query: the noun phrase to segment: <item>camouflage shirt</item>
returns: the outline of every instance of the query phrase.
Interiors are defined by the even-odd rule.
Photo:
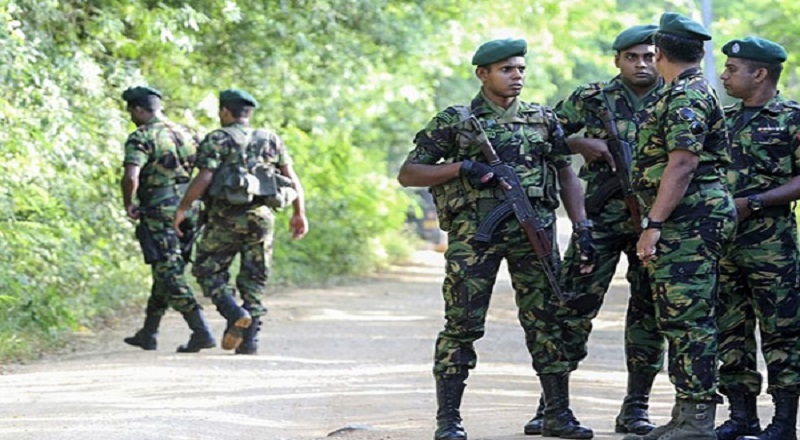
[[[239,129],[251,140],[247,147],[247,160],[251,166],[258,162],[272,164],[278,168],[291,164],[291,158],[281,138],[273,132],[263,129],[256,129],[240,123],[233,123],[224,128],[229,129]],[[197,162],[197,167],[201,169],[207,169],[213,172],[220,166],[227,156],[232,154],[241,155],[241,147],[233,140],[232,136],[220,128],[209,133],[202,141],[198,149]],[[233,206],[220,202],[211,207],[211,211],[218,214],[227,213],[234,214],[253,207],[249,205]],[[264,209],[269,210],[266,206],[258,205]]]
[[[608,135],[601,118],[601,111],[610,109],[617,125],[620,140],[629,142],[634,150],[637,139],[638,126],[646,116],[646,108],[658,99],[660,90],[664,86],[661,77],[650,91],[645,95],[637,107],[629,98],[621,77],[619,75],[606,82],[594,82],[579,87],[568,97],[557,104],[554,109],[567,137],[585,129],[584,138],[608,139]],[[585,197],[590,198],[600,186],[610,179],[615,178],[609,165],[602,160],[584,164],[579,175],[587,184]]]
[[[164,204],[166,199],[159,197],[152,198],[147,195],[157,188],[166,188],[173,187],[177,184],[189,183],[196,158],[196,139],[187,129],[162,117],[155,117],[130,134],[124,146],[124,165],[135,165],[140,167],[138,194],[142,207]],[[175,197],[168,197],[169,201]]]
[[[728,137],[725,125],[723,111],[716,93],[704,78],[699,68],[691,68],[680,74],[671,84],[667,85],[659,98],[649,110],[645,119],[641,124],[632,163],[632,187],[637,191],[657,190],[669,158],[669,152],[680,149],[689,151],[699,156],[699,163],[692,182],[705,182],[722,181],[727,167],[731,162]]]
[[[800,174],[800,104],[784,99],[778,94],[748,120],[744,120],[744,108],[741,102],[725,108],[727,126],[731,130],[733,163],[727,173],[729,187],[735,197],[745,197],[772,189],[787,183],[792,178]]]
[[[545,187],[545,181],[556,176],[548,176],[548,163],[557,170],[570,165],[570,153],[563,141],[563,132],[552,110],[541,105],[523,102],[518,99],[506,110],[493,104],[481,92],[474,98],[469,107],[449,107],[435,116],[415,137],[415,147],[408,155],[409,163],[430,164],[449,163],[470,160],[487,163],[487,160],[463,122],[467,113],[475,116],[481,124],[489,140],[502,161],[514,167],[522,185],[534,201],[543,196],[536,190]],[[444,185],[455,190],[446,192],[452,197],[457,197],[462,200],[451,200],[451,206],[458,209],[468,206],[475,206],[479,200],[499,202],[505,198],[501,188],[477,189],[472,187],[466,179],[454,179]],[[551,224],[554,219],[553,209],[548,209],[534,202],[542,227]],[[488,210],[479,209],[477,221],[481,220]],[[443,201],[437,200],[437,207]]]

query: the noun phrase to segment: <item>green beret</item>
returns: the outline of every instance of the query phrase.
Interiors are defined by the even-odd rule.
[[[258,103],[256,99],[251,95],[247,92],[239,89],[227,89],[220,92],[219,97],[219,102],[242,102],[253,107],[257,107]]]
[[[750,36],[750,37],[730,41],[723,46],[722,52],[729,57],[746,59],[761,62],[772,64],[782,63],[787,60],[787,53],[783,46],[774,42],[764,39]]]
[[[137,86],[135,87],[130,87],[125,90],[122,95],[122,99],[129,103],[132,102],[139,101],[149,96],[155,96],[161,99],[161,92],[156,89],[152,88],[148,86]]]
[[[618,35],[612,45],[612,49],[617,52],[621,51],[640,44],[652,44],[652,36],[658,29],[657,25],[639,25],[628,28]]]
[[[707,29],[702,25],[681,14],[670,12],[662,14],[658,31],[662,33],[674,35],[702,41],[711,40],[711,36]]]
[[[527,44],[525,40],[521,39],[499,39],[486,42],[479,47],[473,56],[472,60],[472,64],[478,66],[483,66],[488,65],[516,56],[524,56],[527,51]]]

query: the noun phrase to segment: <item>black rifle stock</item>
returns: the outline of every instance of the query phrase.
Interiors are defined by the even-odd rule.
[[[634,194],[630,181],[630,166],[632,158],[632,152],[629,143],[621,140],[618,131],[613,115],[607,110],[603,110],[600,115],[605,128],[608,134],[607,143],[608,149],[614,160],[616,169],[615,175],[620,184],[625,203],[630,213],[634,228],[637,232],[641,232],[641,213],[638,202]]]
[[[469,120],[470,128],[477,134],[476,139],[482,152],[493,170],[495,179],[497,179],[506,196],[506,201],[511,207],[539,261],[550,286],[553,291],[563,304],[568,300],[561,289],[557,278],[551,265],[552,251],[550,240],[543,228],[539,228],[536,216],[527,194],[523,188],[516,173],[512,167],[502,162],[490,142],[478,120],[473,115]]]

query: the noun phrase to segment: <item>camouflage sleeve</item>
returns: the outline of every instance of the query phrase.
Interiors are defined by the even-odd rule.
[[[557,103],[554,110],[563,129],[565,136],[569,136],[579,132],[585,126],[584,122],[585,118],[583,114],[584,110],[583,88],[578,88],[569,96],[565,99]]]
[[[146,164],[153,153],[152,148],[152,143],[148,140],[146,131],[138,129],[130,134],[124,145],[124,156],[123,165],[135,165],[141,167]]]
[[[456,151],[456,131],[452,127],[458,123],[460,119],[457,111],[451,107],[439,113],[420,131],[416,135],[414,139],[415,146],[408,155],[407,161],[411,163],[428,164],[436,164],[443,159],[454,158]]]
[[[293,164],[292,163],[292,160],[284,143],[278,135],[274,133],[270,133],[269,140],[270,149],[273,149],[277,152],[276,157],[276,165],[279,167]]]
[[[699,155],[703,148],[705,138],[709,132],[708,121],[708,110],[704,100],[700,93],[692,90],[688,90],[682,93],[673,94],[667,105],[665,125],[663,130],[666,135],[666,149],[668,153],[678,149],[686,150]]]
[[[800,105],[799,107],[794,108],[788,124],[789,132],[791,136],[792,166],[792,175],[796,176],[800,175]]]
[[[198,148],[196,167],[200,169],[207,169],[214,172],[220,164],[226,152],[226,148],[225,144],[228,139],[228,135],[223,130],[214,130],[205,137],[201,142]]]

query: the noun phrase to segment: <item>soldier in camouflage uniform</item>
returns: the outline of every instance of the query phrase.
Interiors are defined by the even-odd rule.
[[[543,433],[550,436],[575,439],[592,438],[592,430],[580,425],[569,408],[568,373],[552,367],[565,361],[562,330],[555,318],[560,305],[518,221],[513,215],[499,224],[487,242],[477,239],[476,232],[492,210],[502,203],[505,196],[466,122],[471,115],[477,118],[502,161],[512,165],[531,200],[538,222],[552,242],[555,235],[556,180],[561,184],[561,197],[571,220],[576,223],[585,222],[582,192],[579,181],[571,168],[561,129],[553,112],[548,108],[518,100],[524,80],[526,44],[524,40],[494,40],[481,45],[472,61],[483,87],[470,106],[452,106],[439,113],[415,138],[416,145],[401,168],[398,179],[403,186],[432,186],[442,228],[449,231],[449,245],[446,255],[446,275],[443,286],[446,325],[436,341],[434,368],[438,403],[436,440],[465,440],[467,435],[462,425],[459,408],[469,370],[476,366],[477,359],[473,343],[484,335],[485,319],[497,273],[502,260],[507,260],[519,311],[519,320],[525,332],[527,345],[544,391],[547,407],[544,417]],[[593,250],[590,231],[584,227],[578,231],[585,272],[592,269]],[[552,260],[558,262],[558,250],[553,246]]]
[[[636,254],[637,228],[625,203],[620,182],[610,165],[614,163],[606,142],[609,136],[602,120],[602,113],[608,111],[613,115],[621,140],[635,145],[638,124],[643,119],[644,109],[658,98],[663,82],[655,70],[653,38],[657,25],[633,26],[619,34],[612,45],[619,74],[607,82],[593,82],[580,87],[554,108],[567,136],[574,135],[585,129],[585,136],[568,138],[567,144],[571,151],[582,154],[586,161],[579,176],[586,181],[586,211],[593,224],[593,237],[597,252],[597,265],[591,273],[582,275],[577,268],[580,264],[575,241],[571,242],[566,252],[562,274],[565,291],[580,293],[565,310],[563,318],[580,336],[571,342],[570,351],[574,356],[572,369],[587,356],[586,346],[592,326],[591,322],[598,314],[622,253],[627,256],[628,266],[626,277],[630,284],[630,297],[626,319],[625,346],[628,374],[627,394],[615,423],[615,432],[645,434],[654,428],[647,413],[649,397],[653,382],[663,363],[664,340],[657,328],[653,301],[646,272]],[[542,404],[536,415],[525,427],[525,433],[530,435],[541,433]],[[616,165],[629,169],[630,163]]]
[[[717,330],[714,318],[718,285],[719,261],[735,230],[736,212],[732,197],[723,180],[730,159],[728,139],[719,98],[701,74],[699,66],[704,54],[703,43],[712,37],[703,26],[680,14],[664,13],[654,40],[656,51],[656,67],[667,85],[641,125],[632,165],[632,183],[643,209],[642,230],[637,246],[637,253],[648,269],[655,300],[658,326],[669,343],[669,376],[676,389],[676,400],[671,421],[643,436],[629,434],[625,439],[715,440],[714,421],[716,406],[721,400],[717,392]]]
[[[206,194],[206,226],[197,246],[193,272],[202,288],[205,296],[210,297],[227,323],[221,348],[228,350],[235,349],[237,354],[257,354],[257,334],[260,329],[261,319],[267,311],[262,302],[270,269],[274,230],[274,210],[260,198],[254,198],[251,202],[238,204]],[[258,103],[249,93],[236,89],[221,91],[219,114],[222,127],[208,134],[199,146],[197,165],[200,171],[190,185],[177,211],[174,226],[177,231],[187,211],[193,202],[205,194],[226,161],[240,157],[245,158],[249,169],[263,165],[288,179],[296,194],[290,225],[294,239],[302,238],[308,229],[301,183],[292,166],[291,158],[282,140],[272,131],[251,128],[248,121]],[[229,284],[229,268],[237,253],[240,258],[240,268],[235,287]],[[236,302],[235,297],[237,289],[243,301],[240,307]]]
[[[157,345],[156,337],[161,319],[168,306],[180,312],[193,332],[188,343],[178,347],[178,352],[194,352],[215,346],[215,341],[203,316],[201,306],[197,303],[184,275],[185,261],[182,252],[183,244],[172,228],[172,222],[177,205],[185,190],[194,166],[196,147],[196,140],[186,129],[167,120],[161,113],[160,91],[147,87],[134,87],[126,90],[121,97],[127,102],[127,108],[137,128],[128,138],[125,144],[124,173],[121,183],[124,203],[127,215],[132,219],[138,220],[137,233],[144,254],[145,262],[151,265],[153,283],[146,311],[144,326],[132,337],[124,338],[126,343],[148,350],[155,350]],[[184,231],[192,231],[192,223],[188,221]],[[191,210],[189,219],[194,219],[196,212]],[[138,206],[134,201],[134,194],[138,200]]]
[[[735,198],[739,222],[734,244],[721,263],[718,322],[720,346],[720,391],[727,396],[730,406],[730,419],[717,428],[719,440],[796,440],[797,407],[800,390],[800,294],[798,284],[800,253],[798,249],[796,220],[791,204],[800,197],[800,105],[779,95],[777,85],[787,54],[782,46],[762,38],[749,37],[728,42],[721,50],[728,56],[721,79],[729,95],[743,101],[726,108],[726,121],[731,132],[733,164],[728,172],[728,183]],[[775,404],[775,414],[771,424],[761,434],[755,399],[761,390],[762,378],[757,368],[756,322],[760,330],[762,352],[767,365],[768,388]]]

